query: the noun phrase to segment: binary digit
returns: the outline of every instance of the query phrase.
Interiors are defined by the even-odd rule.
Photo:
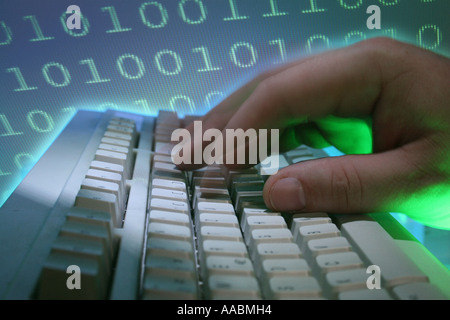
[[[418,45],[424,48],[431,50],[433,50],[439,47],[441,43],[442,39],[442,34],[439,27],[435,25],[427,24],[429,25],[423,25],[419,30],[417,35],[417,39]],[[427,39],[424,39],[425,35]],[[426,40],[430,38],[430,41]]]
[[[208,106],[212,106],[218,100],[221,98],[222,98],[226,95],[223,92],[219,91],[215,91],[208,93],[205,98],[205,105]],[[215,96],[217,96],[217,98],[215,99],[211,98]]]
[[[9,68],[5,70],[8,72],[13,72],[15,75],[16,79],[21,87],[14,89],[15,92],[26,91],[31,90],[35,90],[39,88],[32,86],[33,87],[29,87],[25,81],[25,80],[20,69],[17,67],[12,67],[14,68]]]
[[[310,0],[310,9],[302,10],[302,13],[315,13],[324,12],[328,10],[324,8],[319,8],[317,4],[317,0]]]
[[[4,172],[1,168],[0,171],[0,176],[6,176],[11,175],[11,172]],[[0,198],[0,206],[2,203],[2,198]],[[4,193],[3,196],[1,197],[4,197]]]
[[[117,60],[117,67],[121,75],[128,79],[138,79],[143,77],[145,73],[145,67],[141,59],[136,56],[132,54],[122,54]],[[136,70],[135,74],[130,74],[124,67],[124,61],[125,59],[129,59],[135,62]]]
[[[203,23],[206,19],[206,10],[201,0],[182,0],[179,2],[178,9],[179,13],[183,20],[185,22],[189,24],[198,24]],[[185,3],[189,1],[194,1],[198,6],[200,13],[200,15],[198,19],[194,20],[190,18],[186,15],[185,8]]]
[[[30,20],[33,28],[36,35],[36,38],[35,38],[28,40],[32,42],[39,41],[51,40],[55,38],[51,36],[50,37],[44,36],[39,24],[35,16],[24,16],[23,19],[26,20]]]
[[[319,40],[320,40],[325,47],[326,49],[330,48],[330,41],[328,37],[324,35],[312,35],[314,36],[310,36],[307,40],[306,49],[308,53],[313,53],[314,49],[313,48],[313,44]],[[320,45],[319,48],[321,48]]]
[[[235,43],[231,48],[230,53],[233,63],[237,66],[241,68],[246,68],[251,67],[255,65],[257,60],[257,54],[255,50],[252,45],[246,42],[238,42],[240,43]],[[250,61],[246,62],[241,61],[241,59],[237,57],[236,53],[239,49],[240,52],[242,48],[248,52],[250,56],[248,60]]]
[[[362,0],[339,0],[341,7],[343,7],[345,9],[350,9],[348,10],[355,9],[356,9],[360,7],[362,3]],[[348,4],[349,1],[353,3],[355,4]]]
[[[191,113],[195,111],[195,105],[191,98],[187,96],[183,95],[174,95],[176,96],[172,96],[169,102],[169,104],[172,109],[172,110],[177,111],[181,113]],[[188,104],[187,105],[183,103],[182,105],[177,107],[176,104],[181,100]]]
[[[49,62],[43,66],[42,71],[44,77],[46,81],[46,82],[55,87],[64,87],[70,84],[71,78],[70,74],[66,67],[63,65],[59,63],[55,62]],[[61,72],[62,77],[62,81],[60,82],[55,81],[50,75],[49,72],[50,67],[55,69],[55,68]]]
[[[123,28],[121,25],[114,6],[109,6],[107,7],[102,7],[101,10],[103,12],[108,12],[110,16],[111,20],[113,24],[114,29],[108,30],[107,29],[106,33],[114,33],[130,31],[133,29],[131,28]]]
[[[278,9],[278,1],[276,0],[269,0],[270,4],[271,12],[269,13],[263,14],[263,17],[267,17],[284,16],[289,14],[286,12],[280,12]]]
[[[195,48],[191,51],[195,52],[199,52],[202,54],[203,60],[205,67],[197,70],[197,72],[204,72],[222,70],[222,68],[220,67],[213,67],[212,64],[210,57],[209,52],[207,48],[202,46],[202,47]]]
[[[160,3],[156,2],[146,2],[141,5],[139,9],[140,16],[142,21],[145,26],[152,28],[161,28],[168,24],[168,13],[167,11]],[[160,16],[160,23],[156,24],[148,20],[146,16],[146,10],[148,6],[156,7],[158,9]]]
[[[79,11],[81,22],[81,31],[74,31],[78,29],[69,29],[67,26],[66,21],[67,17],[67,13],[64,11],[60,17],[60,20],[62,24],[64,31],[68,34],[74,37],[79,37],[86,36],[89,32],[90,26],[89,22],[85,16],[80,12]]]
[[[32,165],[34,162],[35,161],[33,156],[29,153],[25,152],[21,152],[16,154],[13,159],[18,169],[23,169],[28,167]]]
[[[7,115],[1,114],[0,115],[0,122],[2,125],[5,131],[5,133],[0,134],[0,137],[7,136],[14,136],[23,134],[23,132],[18,132],[13,129],[9,121],[6,116]]]
[[[269,43],[271,45],[278,47],[280,58],[272,63],[277,64],[285,62],[286,58],[286,52],[284,39],[276,39],[274,40],[270,40]]]
[[[54,128],[54,123],[53,119],[47,112],[40,110],[36,110],[28,112],[27,117],[27,121],[31,128],[35,131],[39,133],[46,133],[52,131]],[[38,119],[36,119],[36,116],[38,116]]]
[[[100,83],[109,82],[110,80],[111,79],[107,79],[101,78],[96,67],[94,60],[91,58],[87,59],[85,59],[80,61],[79,63],[82,64],[87,64],[91,73],[93,79],[85,82],[87,84]]]
[[[147,99],[138,99],[140,100],[135,100],[134,103],[141,106],[143,111],[146,113],[144,114],[150,114],[151,112],[149,104]]]
[[[391,6],[396,5],[398,4],[398,0],[379,0],[380,4],[387,6]]]
[[[0,21],[0,27],[4,32],[5,36],[5,40],[0,42],[0,45],[7,45],[11,43],[12,41],[12,34],[11,30],[6,24],[4,21]]]
[[[231,11],[232,16],[222,19],[225,21],[229,21],[240,20],[249,19],[249,17],[247,16],[240,16],[238,12],[236,4],[236,0],[229,0],[229,3]]]
[[[167,75],[175,75],[180,73],[182,69],[183,65],[180,57],[176,52],[169,50],[160,50],[162,51],[158,51],[154,58],[155,59],[155,63],[158,69],[162,74]],[[174,65],[171,70],[168,70],[166,66],[169,63],[163,63],[163,60],[167,61],[167,58],[171,59]],[[164,60],[163,58],[164,56],[168,57]]]
[[[344,38],[346,45],[349,45],[366,39],[366,35],[362,31],[354,30],[355,31],[350,31],[350,32],[346,34]]]

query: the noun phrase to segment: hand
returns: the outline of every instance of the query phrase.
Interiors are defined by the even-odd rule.
[[[303,143],[313,147],[335,146],[348,155],[307,161],[284,168],[267,180],[264,190],[264,199],[267,206],[274,211],[326,212],[335,213],[402,212],[419,221],[435,227],[450,228],[450,60],[414,46],[383,38],[361,42],[353,46],[325,53],[292,63],[279,69],[262,74],[231,95],[203,117],[203,129],[216,128],[221,130],[242,128],[246,129],[277,128],[281,130],[280,145],[283,150],[291,148]],[[193,168],[187,165],[180,167]]]

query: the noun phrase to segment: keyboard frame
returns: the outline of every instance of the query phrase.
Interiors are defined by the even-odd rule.
[[[108,122],[114,116],[130,118],[136,121],[136,128],[139,133],[139,143],[134,150],[135,160],[133,175],[127,182],[131,206],[127,208],[125,221],[122,228],[113,230],[120,244],[117,255],[109,298],[122,300],[139,299],[141,294],[145,248],[148,205],[147,200],[149,188],[151,187],[150,174],[155,117],[111,110],[101,112],[80,110],[73,118],[31,170],[0,209],[0,258],[0,299],[34,299],[39,282],[39,276],[52,244],[65,220],[66,213],[73,205],[79,188]],[[396,220],[389,213],[366,214],[367,219],[376,220],[429,278],[431,283],[439,287],[444,294],[450,298],[450,273],[441,262],[422,245]],[[355,218],[355,215],[335,215],[338,224]]]

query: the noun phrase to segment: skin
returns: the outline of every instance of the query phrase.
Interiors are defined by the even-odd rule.
[[[269,209],[276,211],[350,213],[383,212],[403,212],[422,222],[435,227],[450,228],[450,60],[420,48],[390,39],[376,38],[352,46],[310,57],[262,74],[239,89],[219,104],[203,117],[203,129],[216,128],[221,130],[224,137],[226,129],[277,128],[281,131],[280,144],[283,151],[303,143],[313,147],[335,146],[347,155],[307,161],[284,168],[267,180],[264,189],[264,200]],[[181,169],[193,169],[200,166],[180,165]]]

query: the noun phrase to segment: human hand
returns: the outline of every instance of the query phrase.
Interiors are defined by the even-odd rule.
[[[450,60],[425,50],[389,39],[378,38],[365,41],[352,46],[310,57],[262,74],[232,94],[202,118],[203,131],[214,127],[223,131],[227,129],[281,129],[280,145],[283,151],[303,143],[313,147],[335,146],[348,155],[306,161],[284,168],[267,180],[264,189],[264,199],[267,206],[274,211],[320,212],[338,213],[403,212],[415,219],[431,226],[450,228]],[[179,165],[185,169],[193,169],[192,165]]]

